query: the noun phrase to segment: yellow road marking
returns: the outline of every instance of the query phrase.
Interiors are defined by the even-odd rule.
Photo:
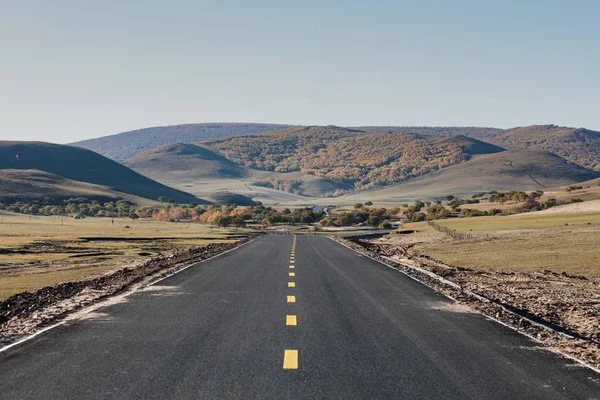
[[[294,269],[295,268],[294,265],[290,265],[289,267],[290,269]]]
[[[292,264],[296,263],[295,262],[294,259],[291,259],[290,262]]]
[[[297,326],[297,319],[296,315],[287,315],[286,318],[286,325],[289,326]]]
[[[298,350],[285,350],[284,356],[283,369],[298,369]]]
[[[293,272],[289,272],[289,276],[291,277],[295,277],[295,273]]]
[[[292,288],[295,287],[295,282],[288,282],[288,287]]]
[[[295,303],[296,301],[296,300],[295,296],[287,296],[287,302],[290,303]]]

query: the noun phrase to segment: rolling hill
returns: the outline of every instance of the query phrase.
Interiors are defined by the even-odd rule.
[[[228,205],[234,204],[240,206],[249,206],[256,205],[256,202],[249,197],[240,194],[224,191],[222,192],[218,192],[211,195],[210,200],[217,204],[230,204]]]
[[[513,150],[520,149],[528,149],[548,151],[589,169],[600,170],[600,132],[582,128],[562,127],[554,125],[531,125],[533,126],[519,127],[505,130],[493,128],[461,127],[413,127],[391,126],[379,127],[375,126],[355,128],[371,132],[409,132],[424,135],[438,136],[450,134],[455,135],[463,135],[497,145],[504,148]]]
[[[113,191],[117,191],[148,199],[155,200],[160,196],[165,196],[182,203],[194,202],[199,203],[206,202],[186,192],[171,188],[139,174],[122,165],[91,151],[76,147],[39,142],[28,142],[0,141],[0,170],[36,170],[46,172],[68,180],[109,187]],[[45,194],[40,189],[40,198]]]
[[[0,202],[9,203],[13,203],[17,201],[25,202],[38,201],[49,204],[54,204],[59,203],[70,198],[83,197],[101,202],[106,202],[121,198],[140,203],[137,197],[128,195],[114,190],[108,187],[72,180],[49,173],[37,170],[26,170],[2,169],[0,172]]]
[[[535,126],[521,127],[507,130],[499,134],[480,133],[473,137],[510,149],[532,149],[548,151],[558,155],[569,161],[590,169],[600,171],[600,132],[579,128],[560,127],[555,125],[537,125]]]
[[[257,170],[236,164],[208,148],[191,144],[174,144],[162,146],[143,152],[124,162],[126,166],[143,175],[169,186],[180,188],[205,198],[216,199],[216,202],[223,202],[223,193],[242,195],[270,204],[281,202],[301,200],[302,196],[319,197],[332,194],[337,191],[347,191],[353,188],[349,185],[297,171],[288,173]],[[247,202],[242,199],[233,200],[239,205]]]
[[[579,128],[561,127],[553,125],[535,125],[504,130],[495,128],[474,127],[372,126],[355,127],[350,130],[372,133],[411,133],[422,136],[434,136],[461,135],[480,140],[508,149],[532,149],[549,151],[577,164],[591,169],[600,170],[600,132]],[[74,143],[74,145],[92,150],[117,161],[122,161],[130,158],[139,153],[165,144],[180,143],[190,144],[212,139],[242,135],[252,135],[268,131],[280,131],[291,127],[291,125],[285,125],[238,123],[206,123],[202,124],[191,124],[146,128]]]
[[[436,170],[465,161],[475,154],[497,153],[504,150],[500,147],[462,136],[447,136],[433,137],[407,133],[375,134],[332,126],[313,126],[311,127],[295,127],[280,131],[271,131],[256,135],[247,135],[210,140],[203,143],[220,152],[223,156],[237,164],[265,171],[286,172],[300,171],[350,185],[359,191],[398,182],[429,173]]]
[[[153,127],[135,130],[98,138],[76,142],[71,145],[88,149],[105,156],[116,161],[122,161],[130,158],[141,152],[167,144],[180,143],[190,144],[214,138],[257,133],[272,130],[287,129],[290,125],[242,123],[197,123],[169,126]]]
[[[174,179],[187,180],[230,179],[239,179],[248,175],[246,168],[235,164],[217,153],[198,145],[178,143],[176,144],[166,145],[140,153],[130,159],[124,161],[123,164],[137,172],[158,181],[170,181]]]
[[[398,184],[378,189],[332,199],[332,203],[339,204],[351,204],[355,202],[368,200],[380,202],[408,202],[417,199],[432,199],[441,198],[448,195],[463,196],[468,196],[474,193],[495,190],[501,191],[520,190],[545,190],[549,188],[559,187],[600,177],[600,173],[590,170],[569,162],[558,156],[548,152],[536,150],[513,150],[499,153],[474,156],[471,160]]]

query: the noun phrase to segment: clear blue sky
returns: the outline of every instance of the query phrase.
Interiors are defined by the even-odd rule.
[[[198,122],[267,122],[295,124],[473,126],[507,127],[552,123],[600,130],[600,1],[481,1],[367,1],[259,1],[136,1],[126,0],[68,1],[0,0],[0,139],[42,140],[62,143],[150,126]]]

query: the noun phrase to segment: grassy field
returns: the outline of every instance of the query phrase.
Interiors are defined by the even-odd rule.
[[[573,227],[580,227],[593,226],[600,227],[600,213],[596,212],[590,213],[545,214],[528,213],[511,216],[480,217],[470,218],[458,218],[435,221],[440,225],[449,227],[458,231],[463,231],[482,232],[487,233],[497,231],[516,231],[533,230],[553,228],[568,226]],[[407,227],[414,224],[408,224]]]
[[[434,230],[425,223],[406,224],[402,229],[414,229],[420,232],[411,240],[418,243],[415,247],[416,251],[455,266],[462,266],[478,270],[519,271],[540,271],[547,270],[591,277],[600,276],[600,253],[597,246],[600,241],[600,213],[590,213],[548,214],[525,214],[516,216],[463,218],[435,221],[441,225],[447,226],[458,231],[473,233],[476,239],[467,241],[449,240],[447,236]]]
[[[114,224],[107,218],[90,218],[79,220],[63,217],[31,217],[17,214],[1,213],[0,218],[0,299],[22,291],[31,291],[47,285],[99,275],[120,268],[138,263],[149,257],[171,252],[177,249],[203,245],[213,242],[227,242],[235,239],[229,236],[245,232],[239,230],[218,228],[206,225],[181,223],[168,223],[145,220],[115,219]]]

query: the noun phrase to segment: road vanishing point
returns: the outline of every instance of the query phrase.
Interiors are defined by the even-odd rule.
[[[428,399],[577,399],[600,398],[599,375],[571,360],[542,349],[536,342],[443,296],[404,275],[322,236],[267,235],[238,249],[189,268],[110,305],[73,320],[0,353],[0,399]]]

